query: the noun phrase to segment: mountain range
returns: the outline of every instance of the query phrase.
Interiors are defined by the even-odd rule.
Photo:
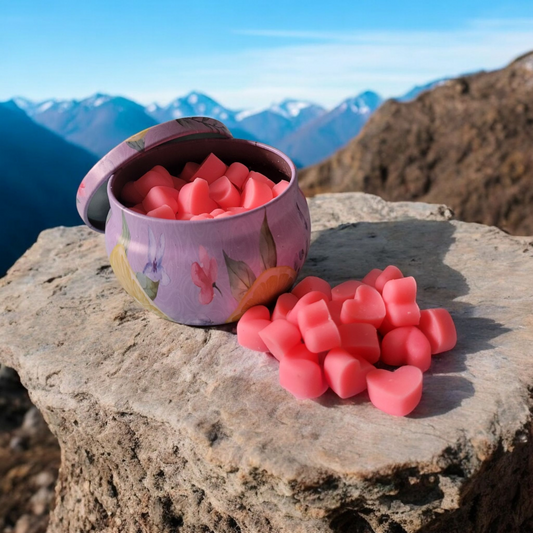
[[[101,157],[127,137],[158,123],[186,116],[209,116],[224,122],[236,137],[262,142],[277,147],[289,155],[299,168],[314,164],[330,156],[358,133],[370,116],[382,102],[382,98],[374,92],[368,91],[347,99],[329,111],[321,106],[311,102],[289,99],[262,109],[248,110],[233,110],[224,106],[207,95],[194,91],[182,97],[177,98],[165,106],[154,104],[143,106],[125,97],[97,94],[82,100],[46,100],[38,103],[19,97],[4,103],[5,107],[24,111],[33,121],[57,134],[65,140]],[[428,84],[414,89],[407,94],[412,98],[414,94],[432,87]]]

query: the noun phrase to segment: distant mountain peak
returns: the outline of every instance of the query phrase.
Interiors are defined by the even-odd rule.
[[[25,111],[30,108],[34,106],[35,104],[34,102],[26,98],[16,96],[18,97],[13,97],[10,101],[14,103],[18,108]]]
[[[81,101],[85,105],[94,107],[98,107],[112,100],[114,98],[108,94],[97,93]]]
[[[274,112],[276,112],[285,117],[291,119],[296,117],[300,115],[302,111],[310,108],[314,108],[318,112],[322,111],[325,112],[325,109],[318,105],[309,101],[293,99],[285,99],[278,104],[274,104],[269,108]]]

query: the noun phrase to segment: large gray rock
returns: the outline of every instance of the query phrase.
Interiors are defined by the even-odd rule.
[[[409,418],[393,418],[373,408],[365,394],[343,401],[329,393],[317,401],[298,401],[279,387],[275,359],[240,348],[231,326],[206,329],[171,324],[145,312],[119,287],[106,259],[102,237],[82,227],[47,230],[0,283],[0,361],[17,370],[62,447],[62,465],[49,532],[58,532],[291,532],[519,532],[533,529],[533,482],[532,408],[533,366],[533,239],[513,238],[494,228],[453,221],[446,207],[423,204],[389,204],[371,195],[348,194],[320,196],[310,201],[313,224],[313,242],[303,275],[322,275],[334,284],[392,263],[418,280],[420,307],[448,307],[456,322],[460,339],[455,350],[435,357],[430,371],[425,375],[423,401]]]

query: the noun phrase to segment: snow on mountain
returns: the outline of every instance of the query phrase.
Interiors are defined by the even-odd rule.
[[[330,111],[321,115],[282,139],[278,147],[293,158],[300,166],[306,166],[316,163],[332,154],[357,135],[370,116],[379,106],[383,100],[376,92],[366,91],[354,97],[347,99]]]
[[[162,107],[156,104],[149,105],[145,109],[148,114],[158,122],[163,122],[187,116],[207,116],[222,121],[229,127],[235,123],[235,118],[236,112],[226,108],[208,96],[199,92],[193,91],[187,95],[176,99],[166,106]]]
[[[279,103],[276,103],[267,108],[252,110],[247,110],[236,114],[235,119],[239,126],[243,129],[251,133],[266,143],[278,146],[282,139],[291,134],[308,123],[314,120],[325,113],[325,109],[315,104],[309,102],[287,99]]]
[[[130,136],[140,131],[156,124],[155,120],[146,113],[144,107],[129,99],[101,94],[96,94],[83,100],[47,100],[27,109],[27,113],[37,123],[48,128],[68,141],[84,148],[101,157],[118,144]]]

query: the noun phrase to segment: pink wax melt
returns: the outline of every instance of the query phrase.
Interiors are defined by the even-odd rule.
[[[282,319],[286,319],[288,312],[292,310],[298,301],[297,297],[290,293],[284,293],[278,297],[275,307],[272,313],[272,320]]]
[[[353,355],[359,356],[364,358],[369,362],[373,364],[379,360],[381,352],[377,331],[373,325],[364,323],[352,323],[339,326],[339,331],[341,338],[341,347]]]
[[[243,321],[240,320],[237,325],[237,338],[240,345],[255,351],[268,352],[268,348],[259,335],[260,330],[261,331],[271,324],[271,320],[261,319],[251,319]]]
[[[129,204],[140,204],[143,200],[143,196],[137,189],[133,182],[128,182],[123,186],[121,193],[121,198],[124,203]]]
[[[150,170],[137,180],[133,182],[134,186],[143,198],[146,196],[151,188],[157,186],[174,187],[173,181],[169,174],[166,176],[159,172],[154,170]]]
[[[309,399],[321,396],[328,388],[328,386],[322,369],[318,363],[303,357],[294,357],[286,356],[280,361],[279,370],[279,379],[280,385],[298,399]]]
[[[338,327],[332,319],[326,301],[320,300],[303,307],[299,312],[298,317],[298,325],[303,337],[306,346],[311,352],[316,353],[326,351],[341,345],[341,339]]]
[[[227,167],[217,156],[211,153],[204,160],[188,181],[193,181],[197,178],[201,178],[211,184],[225,174]]]
[[[305,345],[301,343],[296,345],[290,350],[285,354],[285,358],[295,358],[306,359],[321,365],[320,356],[322,354],[317,354],[309,351]],[[324,355],[328,352],[324,352]]]
[[[240,206],[241,200],[241,196],[239,192],[226,176],[222,176],[222,177],[213,182],[209,187],[209,194],[212,200],[213,200],[220,206],[225,209],[232,207],[236,207]]]
[[[298,326],[298,317],[301,309],[305,308],[308,305],[321,300],[328,302],[327,296],[323,293],[318,291],[311,291],[298,300],[293,309],[288,312],[286,316],[286,319],[293,324]]]
[[[160,165],[156,165],[150,170],[157,172],[164,177],[169,178],[167,177],[171,177],[171,176],[167,169],[164,167]]]
[[[196,215],[192,215],[191,213],[182,213],[178,212],[176,215],[176,220],[192,220],[192,218]]]
[[[417,287],[415,279],[412,276],[399,279],[393,279],[384,284],[382,295],[386,306],[386,314],[391,324],[396,327],[407,326],[415,326],[419,324],[420,318],[420,310],[416,302]]]
[[[363,278],[362,283],[363,283],[370,286],[375,288],[375,283],[377,279],[381,274],[383,270],[377,269],[373,269]]]
[[[320,278],[313,276],[308,276],[301,281],[295,286],[291,292],[298,298],[302,297],[306,294],[312,291],[316,291],[321,292],[325,294],[328,300],[331,300],[332,290],[328,282]]]
[[[420,401],[422,392],[423,375],[421,370],[414,366],[403,366],[393,372],[381,369],[373,370],[367,374],[367,387],[370,400],[374,406],[386,413],[396,416],[405,416],[413,411]]]
[[[332,300],[344,302],[346,300],[355,298],[355,293],[357,289],[363,283],[356,280],[350,280],[340,284],[336,286],[331,289],[331,296]]]
[[[288,188],[289,184],[289,182],[285,180],[282,180],[273,186],[272,190],[274,198],[278,196]]]
[[[457,342],[457,335],[455,325],[452,318],[447,310],[442,308],[421,310],[419,328],[429,341],[431,348],[431,353],[436,354],[453,349]]]
[[[361,284],[356,290],[354,299],[348,299],[344,301],[341,313],[341,321],[346,324],[349,323],[368,323],[373,325],[374,327],[379,328],[385,316],[386,312],[385,305],[381,296],[377,290],[365,284]]]
[[[239,214],[243,213],[247,211],[247,209],[242,207],[231,207],[227,209],[228,212],[234,214]]]
[[[254,306],[248,309],[242,316],[238,322],[245,322],[249,320],[260,319],[266,320],[270,320],[270,312],[267,307],[262,305],[257,305],[259,306]]]
[[[185,180],[172,176],[171,175],[171,180],[172,178],[174,188],[178,191],[187,183]]]
[[[342,325],[341,315],[343,302],[336,300],[331,301],[327,302],[328,308],[332,319],[335,323],[338,326]]]
[[[146,215],[146,212],[143,207],[142,204],[138,204],[134,206],[129,208],[131,210],[136,212],[140,214]]]
[[[325,378],[330,388],[341,398],[348,398],[356,395],[367,389],[367,374],[376,368],[363,358],[359,358],[349,353],[345,350],[341,348],[336,348],[328,352],[323,362]]]
[[[261,173],[253,171],[250,171],[247,179],[254,179],[269,186],[270,189],[273,189],[275,185],[274,182]]]
[[[200,164],[199,164],[195,162],[187,162],[179,176],[180,179],[185,182],[189,182],[198,170],[200,168]]]
[[[423,372],[427,371],[430,367],[431,363],[431,348],[430,343],[426,336],[416,327],[412,326],[407,326],[394,329],[385,335],[382,341],[381,348],[381,360],[386,364],[394,366],[407,365],[416,366]]]
[[[302,337],[299,329],[288,321],[281,319],[279,319],[272,322],[267,326],[263,330],[259,331],[259,335],[272,355],[279,361],[292,349],[297,345],[301,344]]]
[[[245,183],[241,199],[241,206],[247,209],[253,209],[269,202],[273,197],[271,188],[266,184],[250,177]]]
[[[178,203],[179,193],[174,187],[156,186],[151,188],[142,203],[144,210],[148,212],[164,205],[169,206],[175,214],[178,210]]]
[[[175,220],[176,218],[175,213],[172,208],[167,205],[163,205],[145,213],[148,217],[161,218],[171,220]]]
[[[242,187],[247,178],[248,178],[249,170],[246,166],[238,162],[233,162],[227,169],[225,175],[238,189],[242,189]]]
[[[375,280],[374,285],[375,289],[382,293],[384,285],[389,281],[393,279],[398,279],[403,278],[403,274],[396,266],[390,265],[385,268],[379,275]]]
[[[183,212],[190,213],[194,215],[199,215],[203,213],[208,213],[217,208],[216,204],[209,196],[209,185],[207,181],[197,177],[193,182],[186,184],[179,192],[178,209],[179,213]]]

